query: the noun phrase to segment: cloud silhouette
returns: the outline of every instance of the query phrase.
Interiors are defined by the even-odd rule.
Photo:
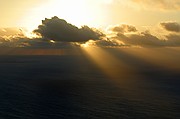
[[[176,22],[161,22],[160,25],[165,29],[169,31],[171,31],[171,33],[167,35],[164,34],[163,37],[160,38],[155,35],[151,34],[150,31],[144,31],[142,32],[138,31],[136,27],[131,25],[125,24],[121,25],[117,25],[113,27],[110,27],[111,32],[115,32],[117,34],[114,36],[110,36],[108,41],[103,41],[101,44],[101,40],[98,45],[99,46],[104,46],[109,44],[111,46],[132,46],[152,47],[164,47],[168,46],[172,47],[176,46],[174,47],[180,46],[180,34],[176,33],[179,32],[179,24]]]
[[[163,40],[158,39],[157,37],[147,32],[142,32],[138,34],[132,34],[128,35],[122,34],[118,33],[120,34],[117,34],[116,38],[125,43],[125,44],[139,46],[148,47],[157,46],[155,47],[160,46],[165,46],[165,41]]]
[[[127,46],[122,42],[118,42],[117,40],[113,39],[107,39],[105,40],[100,40],[95,42],[95,45],[101,47],[116,47]]]
[[[165,37],[169,40],[166,41],[166,45],[171,46],[180,46],[180,35],[178,34],[170,34]]]
[[[175,47],[180,46],[180,42],[179,25],[177,22],[161,22],[160,25],[166,30],[171,32],[163,36],[164,39],[160,38],[155,35],[151,34],[150,31],[144,31],[142,32],[138,31],[136,27],[132,25],[124,24],[120,25],[116,25],[109,28],[111,31],[109,35],[107,34],[106,36],[102,33],[86,26],[79,28],[68,23],[64,20],[57,17],[53,17],[50,19],[46,19],[42,21],[42,25],[39,25],[38,29],[33,30],[35,33],[40,35],[43,37],[36,37],[30,38],[23,34],[25,33],[25,32],[18,29],[14,30],[8,29],[1,29],[1,31],[3,35],[0,35],[0,47],[10,47],[8,48],[15,47],[21,47],[35,49],[41,48],[44,49],[51,49],[55,48],[59,49],[70,48],[76,48],[80,47],[83,43],[86,43],[91,46],[104,47],[114,47],[131,46],[154,47],[167,47],[165,46]],[[9,31],[13,31],[12,33]]]
[[[135,27],[131,25],[125,24],[120,24],[122,25],[118,25],[111,27],[110,26],[110,30],[117,33],[126,33],[133,32],[137,32],[137,31],[136,27]]]
[[[38,34],[42,36],[42,38],[52,40],[64,42],[85,42],[89,40],[100,40],[103,35],[104,37],[104,34],[97,30],[92,29],[87,26],[83,26],[80,28],[77,27],[71,24],[66,22],[66,21],[55,16],[50,19],[48,19],[42,20],[42,25],[40,25],[37,27],[39,28],[34,30],[34,33]]]
[[[156,36],[151,34],[148,32],[140,32],[142,33],[134,34],[127,34],[129,35],[119,33],[116,37],[113,37],[113,39],[117,39],[121,41],[125,44],[130,46],[134,46],[151,47],[179,47],[180,45],[180,35],[176,34],[171,34],[164,36],[166,37],[166,41],[165,39],[161,39],[157,37]]]
[[[166,30],[172,32],[180,32],[180,24],[177,22],[173,22],[169,21],[171,22],[162,22],[160,23],[161,27],[162,27]]]
[[[25,47],[29,46],[29,43],[30,39],[24,36],[20,36],[16,35],[18,36],[13,36],[5,37],[7,36],[3,37],[0,37],[0,47]]]
[[[74,43],[68,42],[51,42],[47,40],[46,42],[44,39],[40,38],[30,38],[23,36],[12,36],[10,37],[0,37],[0,47],[13,48],[24,48],[39,49],[41,48],[46,49],[63,49],[75,47],[79,47]]]

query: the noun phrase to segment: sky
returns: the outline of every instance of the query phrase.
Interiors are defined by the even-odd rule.
[[[129,23],[134,25],[143,26],[154,25],[160,22],[165,21],[179,21],[180,17],[179,11],[180,12],[180,0],[97,0],[40,0],[28,0],[24,1],[20,0],[0,0],[0,11],[1,9],[0,20],[1,23],[0,27],[35,27],[39,24],[43,18],[57,16],[66,20],[78,26],[83,25],[98,26],[105,26],[123,23]]]
[[[24,43],[24,40],[29,40],[32,35],[27,33],[27,31],[36,31],[32,33],[41,37],[35,37],[36,41],[40,39],[45,39],[55,43],[54,41],[67,42],[85,42],[85,40],[89,44],[117,46],[127,45],[144,46],[180,46],[180,2],[179,0],[97,0],[32,0],[28,0],[24,1],[20,0],[0,0],[0,12],[1,10],[0,19],[0,36],[1,44],[5,45],[3,41],[14,41]],[[78,36],[78,37],[73,39],[67,36],[70,33],[73,37]],[[58,37],[60,33],[62,37]],[[46,21],[43,24],[42,20]],[[14,44],[9,45],[14,47]],[[66,32],[63,32],[63,30],[67,30]],[[102,31],[100,34],[98,30]],[[51,26],[47,25],[51,23]],[[81,27],[85,25],[87,27]],[[52,30],[53,27],[56,30]],[[66,36],[68,40],[65,40]],[[165,43],[162,41],[168,41]],[[97,42],[92,42],[92,40]],[[26,42],[25,44],[30,44]],[[65,28],[68,27],[68,30]],[[61,21],[63,25],[60,23]],[[10,44],[6,42],[6,44]],[[23,37],[28,36],[25,38]],[[102,41],[95,41],[100,40]]]

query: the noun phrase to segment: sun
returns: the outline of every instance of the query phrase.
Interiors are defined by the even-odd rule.
[[[32,30],[36,28],[37,28],[38,25],[41,24],[41,20],[45,19],[46,18],[50,18],[54,16],[56,16],[62,19],[64,19],[68,22],[78,27],[85,25],[87,25],[93,27],[97,27],[96,24],[98,20],[98,14],[96,14],[98,10],[97,8],[95,9],[88,0],[52,0],[43,4],[32,8],[22,19],[19,23],[22,24],[28,28],[26,29]]]
[[[63,18],[75,25],[80,26],[85,24],[89,24],[94,21],[94,17],[91,12],[89,8],[89,5],[87,5],[87,1],[83,0],[65,0],[67,1],[63,0],[64,1],[60,0],[54,0],[55,1],[51,4],[55,7],[55,11],[54,9],[50,14],[54,14],[58,15],[58,16]]]

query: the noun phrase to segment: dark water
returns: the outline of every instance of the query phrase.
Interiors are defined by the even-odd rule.
[[[136,59],[131,59],[137,66],[139,73],[145,78],[131,78],[134,77],[138,77],[134,74],[127,74],[133,76],[116,79],[112,79],[109,77],[85,56],[71,56],[66,55],[62,56],[0,56],[0,119],[67,119],[154,119],[158,118],[169,119],[180,119],[180,74],[177,72],[171,72],[151,66],[145,62],[139,61]]]

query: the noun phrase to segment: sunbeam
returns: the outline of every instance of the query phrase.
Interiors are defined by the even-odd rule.
[[[180,55],[178,52],[179,52],[179,48],[174,48],[178,51],[173,51],[173,49],[171,48],[128,48],[126,49],[120,49],[120,50],[125,52],[129,54],[139,58],[145,61],[162,69],[167,70],[174,72],[178,72],[180,71],[180,67],[179,63],[176,63],[179,61]]]
[[[136,81],[136,79],[143,79],[143,76],[139,75],[137,69],[129,65],[124,62],[119,57],[115,57],[112,52],[111,55],[107,50],[109,49],[105,49],[97,47],[82,47],[85,57],[86,56],[92,61],[108,76],[111,81],[118,85],[122,88],[123,87],[127,89],[123,91],[125,91],[130,90],[133,86],[133,89],[139,90],[138,88],[140,84],[139,85]]]

